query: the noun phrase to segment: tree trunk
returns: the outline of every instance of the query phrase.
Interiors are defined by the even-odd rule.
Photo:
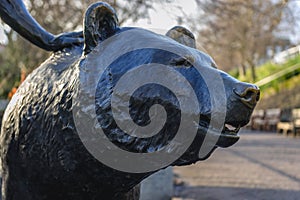
[[[242,80],[246,75],[246,67],[243,63],[243,65],[240,65],[238,69],[239,71],[239,76]]]
[[[256,80],[256,76],[255,65],[251,64],[253,65],[250,65],[251,73],[252,82],[254,83]]]

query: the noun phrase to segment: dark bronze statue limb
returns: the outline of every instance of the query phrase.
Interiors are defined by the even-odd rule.
[[[58,35],[54,35],[48,32],[40,26],[38,22],[33,18],[27,10],[22,0],[0,0],[0,13],[1,19],[22,36],[37,46],[45,50],[50,51],[56,51],[72,45],[83,43],[82,32],[78,32],[64,33]]]

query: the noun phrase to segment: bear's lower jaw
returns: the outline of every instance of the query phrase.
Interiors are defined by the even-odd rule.
[[[235,127],[229,124],[225,124],[222,131],[220,136],[216,145],[219,147],[225,148],[229,147],[233,145],[238,141],[240,137],[238,133],[242,125],[238,125],[238,127]]]
[[[209,134],[211,138],[215,138],[216,143],[215,146],[218,147],[225,148],[229,147],[233,145],[238,141],[240,137],[238,133],[240,129],[243,126],[239,125],[236,127],[233,126],[229,124],[225,123],[223,127],[222,131],[212,128],[213,129],[208,129],[209,125],[209,122],[203,122],[203,121],[199,124],[198,131],[199,129],[198,133],[205,134]]]
[[[222,148],[226,148],[231,146],[233,145],[239,140],[240,136],[238,135],[236,135],[226,134],[222,132],[220,136],[216,145],[217,146]]]

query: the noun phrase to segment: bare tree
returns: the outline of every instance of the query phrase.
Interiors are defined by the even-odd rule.
[[[199,34],[199,41],[206,49],[210,53],[215,56],[216,61],[225,69],[229,70],[235,67],[239,67],[239,75],[246,75],[246,68],[250,68],[253,82],[256,79],[255,68],[259,60],[265,57],[267,53],[267,49],[282,44],[285,40],[276,36],[276,33],[280,31],[279,26],[282,22],[286,6],[281,1],[263,0],[216,0],[212,1],[208,0],[197,0],[198,5],[203,11],[198,22],[201,24]]]

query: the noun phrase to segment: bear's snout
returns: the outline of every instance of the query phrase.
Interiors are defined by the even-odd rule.
[[[259,100],[260,96],[260,92],[259,88],[255,85],[241,82],[242,83],[238,83],[236,87],[233,90],[234,94],[236,94],[240,101],[245,105],[251,109],[253,109]]]

